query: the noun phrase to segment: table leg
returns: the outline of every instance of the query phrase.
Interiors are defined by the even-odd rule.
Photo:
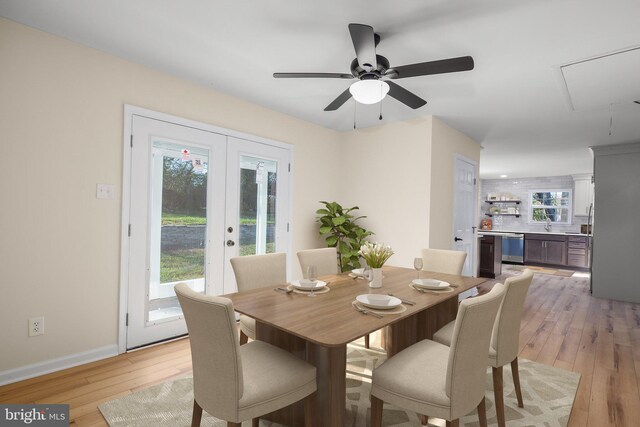
[[[326,347],[307,342],[307,361],[315,366],[317,370],[316,421],[316,425],[321,426],[344,426],[346,407],[346,345],[334,347]]]
[[[415,343],[425,339],[431,339],[436,331],[451,321],[455,319],[458,308],[458,300],[457,295],[420,312],[415,315],[397,322],[385,328],[385,347],[388,357],[392,356]]]
[[[326,347],[311,343],[300,338],[260,322],[256,322],[256,338],[284,349],[316,366],[317,372],[317,390],[315,400],[316,404],[315,411],[315,426],[344,426],[346,403],[346,345],[334,347]],[[304,406],[302,401],[271,413],[261,418],[291,426],[299,426],[304,425]]]

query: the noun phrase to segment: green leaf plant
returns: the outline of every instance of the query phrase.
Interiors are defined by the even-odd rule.
[[[361,216],[354,217],[351,213],[359,209],[357,206],[349,208],[343,208],[340,204],[333,202],[319,201],[326,207],[316,210],[317,220],[320,226],[319,229],[319,235],[324,238],[328,247],[337,247],[337,261],[340,271],[344,272],[360,267],[359,252],[360,248],[368,236],[375,234],[365,229],[358,224],[357,221],[367,217]]]

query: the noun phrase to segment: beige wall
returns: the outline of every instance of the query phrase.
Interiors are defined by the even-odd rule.
[[[338,133],[180,79],[0,18],[0,131],[4,162],[0,170],[0,191],[3,207],[0,211],[0,270],[2,274],[2,297],[0,301],[0,340],[3,344],[0,359],[0,371],[117,343],[122,162],[123,104],[131,104],[284,142],[294,144],[293,225],[293,251],[319,245],[314,214],[319,199],[337,199],[338,175],[328,173],[318,180],[317,170],[330,170],[339,156],[341,137]],[[27,319],[41,315],[45,317],[45,336],[27,337]],[[96,183],[116,184],[117,192],[115,200],[96,200],[95,193]],[[297,275],[298,266],[295,261],[293,271]]]
[[[360,207],[360,213],[368,217],[361,221],[364,227],[376,233],[370,240],[382,242],[391,245],[395,253],[388,263],[394,265],[412,267],[414,257],[420,255],[420,248],[428,245],[429,237],[430,166],[428,160],[431,147],[431,116],[404,122],[398,122],[350,132],[344,134],[343,159],[347,161],[343,165],[342,193],[341,198],[347,206],[356,205]]]
[[[481,149],[479,144],[462,133],[449,126],[434,116],[432,131],[431,176],[431,201],[430,210],[432,219],[429,225],[430,248],[453,249],[453,221],[454,199],[454,175],[455,155],[459,154],[479,163]]]
[[[430,117],[344,133],[335,132],[110,55],[0,18],[0,115],[1,145],[5,160],[0,171],[0,192],[3,208],[0,212],[0,267],[3,293],[0,303],[0,342],[6,343],[0,355],[0,372],[117,343],[121,213],[123,104],[130,104],[295,145],[294,156],[292,251],[323,245],[318,239],[315,215],[319,200],[335,200],[347,205],[360,205],[366,227],[376,232],[375,239],[392,245],[396,253],[389,263],[409,267],[422,246],[443,247],[452,232],[451,215],[441,215],[453,207],[453,157],[456,152],[477,160],[480,147],[462,134]],[[31,338],[27,337],[27,318],[44,315],[46,335]],[[115,183],[118,193],[113,201],[95,199],[96,183]],[[300,269],[294,260],[292,272],[298,278]]]

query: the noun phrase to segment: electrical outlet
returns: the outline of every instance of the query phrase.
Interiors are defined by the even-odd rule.
[[[30,318],[28,324],[29,322],[29,336],[34,336],[43,335],[44,333],[44,317],[37,317],[35,318]]]

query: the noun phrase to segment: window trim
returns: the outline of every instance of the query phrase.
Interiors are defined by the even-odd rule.
[[[570,188],[561,188],[559,189],[539,189],[529,190],[528,195],[528,205],[529,203],[528,212],[528,224],[545,224],[547,221],[537,221],[533,219],[533,212],[534,206],[540,206],[533,204],[533,194],[537,193],[546,192],[568,192],[568,205],[565,207],[560,206],[558,207],[550,207],[557,209],[566,209],[568,213],[568,221],[556,222],[552,222],[552,224],[559,225],[569,225],[573,224],[573,190]]]

